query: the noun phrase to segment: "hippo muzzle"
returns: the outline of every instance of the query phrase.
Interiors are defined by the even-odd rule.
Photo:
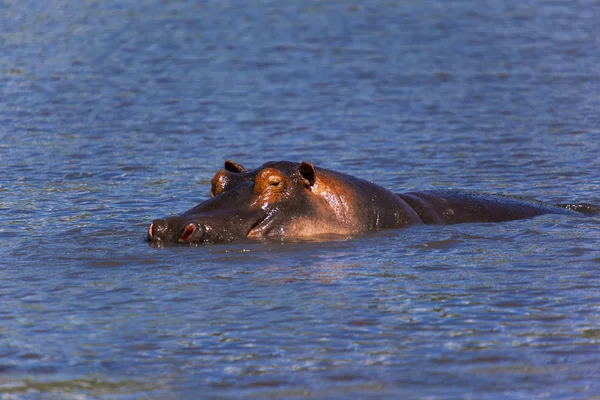
[[[148,242],[194,243],[201,243],[205,242],[218,243],[228,242],[246,237],[250,231],[265,220],[267,213],[260,207],[252,206],[253,184],[249,182],[238,185],[233,189],[208,199],[183,214],[154,220],[148,230]]]
[[[163,219],[157,219],[153,221],[148,230],[148,241],[173,242],[183,243],[192,239],[199,242],[203,241],[209,238],[205,233],[211,231],[210,227],[194,222],[186,222],[178,217],[170,217]]]
[[[148,241],[152,242],[191,243],[201,243],[205,242],[218,243],[230,242],[234,240],[246,237],[248,233],[257,223],[260,219],[254,222],[245,221],[236,215],[231,218],[224,217],[190,216],[184,218],[176,216],[163,219],[157,219],[153,221],[148,230]]]

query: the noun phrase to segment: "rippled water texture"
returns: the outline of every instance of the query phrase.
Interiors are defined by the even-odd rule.
[[[534,197],[551,202],[600,202],[600,3],[591,0],[421,1],[274,1],[160,1],[0,0],[0,398],[162,398],[166,399],[221,398],[592,398],[600,395],[600,217],[548,216],[506,223],[416,227],[321,243],[256,243],[156,248],[143,241],[151,219],[184,211],[208,196],[210,178],[227,157],[253,168],[269,160],[307,161],[369,179],[397,192],[433,188],[459,188]]]

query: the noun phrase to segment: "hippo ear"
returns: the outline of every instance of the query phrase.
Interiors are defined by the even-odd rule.
[[[241,173],[247,171],[242,165],[230,160],[226,160],[224,164],[224,170],[236,173]]]
[[[313,164],[308,162],[302,162],[299,168],[299,171],[300,175],[308,186],[313,186],[316,180],[316,176],[315,169]]]

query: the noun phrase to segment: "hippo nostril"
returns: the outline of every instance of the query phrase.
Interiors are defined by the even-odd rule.
[[[156,239],[160,239],[164,236],[168,229],[168,224],[166,220],[162,219],[157,219],[152,222],[152,223],[149,228],[148,232],[148,236],[149,240]]]
[[[190,238],[190,237],[194,232],[196,229],[196,225],[193,223],[189,223],[184,229],[179,239],[179,242],[183,242]]]

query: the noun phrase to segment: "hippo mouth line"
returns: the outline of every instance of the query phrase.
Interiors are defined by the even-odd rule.
[[[185,226],[179,235],[179,238],[176,240],[180,243],[184,243],[188,241],[198,229],[203,229],[199,225],[193,222],[190,222]],[[269,216],[265,216],[267,217],[261,218],[252,225],[246,233],[246,237],[250,236],[254,230],[262,224]],[[203,232],[202,231],[197,239],[201,241]]]
[[[261,225],[268,217],[268,215],[263,218],[261,218],[251,226],[247,233],[246,232],[246,237],[248,237],[252,235],[253,231]]]

